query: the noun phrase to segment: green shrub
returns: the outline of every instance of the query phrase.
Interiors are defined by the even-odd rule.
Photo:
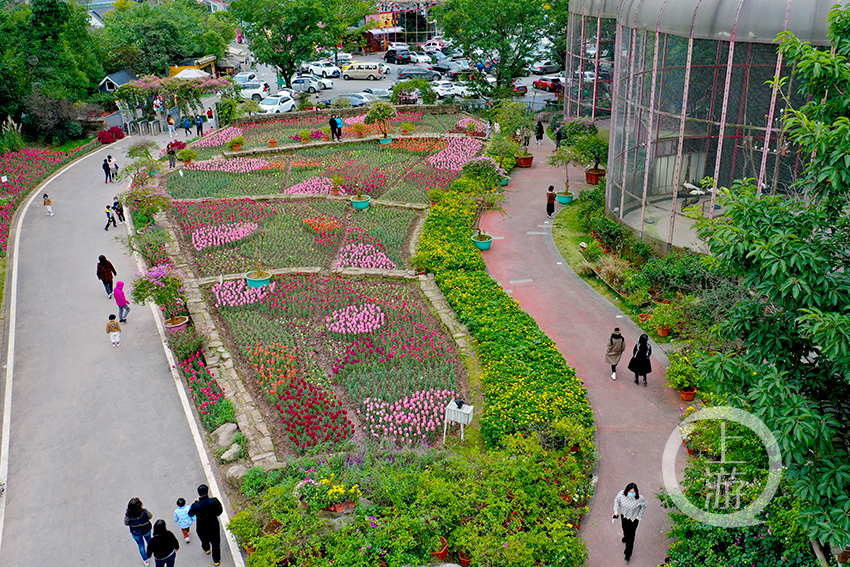
[[[593,239],[584,250],[583,254],[586,260],[591,263],[595,263],[604,253],[597,241]]]
[[[194,327],[189,327],[183,330],[170,333],[167,338],[168,345],[179,361],[185,360],[189,358],[194,354],[203,350],[205,345],[205,337],[197,332]]]
[[[481,188],[478,183],[471,179],[466,177],[457,177],[449,186],[449,191],[461,194],[476,194],[481,192]]]
[[[65,122],[63,128],[64,132],[69,139],[74,140],[82,138],[84,133],[84,130],[81,124],[78,121],[70,120]]]

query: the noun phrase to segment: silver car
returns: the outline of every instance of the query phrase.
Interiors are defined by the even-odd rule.
[[[290,84],[293,91],[313,93],[332,87],[333,83],[328,79],[320,79],[312,75],[299,75],[292,78]],[[326,85],[330,82],[330,86]]]

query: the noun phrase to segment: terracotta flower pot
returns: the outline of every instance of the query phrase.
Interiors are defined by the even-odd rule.
[[[670,327],[657,327],[657,332],[659,336],[664,337],[668,336],[670,332]]]
[[[604,177],[606,173],[606,170],[601,169],[597,170],[585,170],[586,176],[586,181],[588,184],[595,185],[599,183]]]
[[[267,142],[269,143],[269,147],[271,147],[273,148],[277,146],[277,140],[275,139],[271,139]]]
[[[241,150],[242,148],[241,144],[234,144],[232,150],[232,151],[236,152]]]
[[[460,563],[463,567],[468,567],[472,559],[466,556],[465,556],[464,552],[460,551],[458,551],[458,556]]]
[[[440,551],[436,552],[431,552],[432,556],[442,561],[446,559],[448,552],[448,546],[447,541],[444,536],[440,538],[441,547]]]
[[[530,154],[527,155],[522,155],[516,156],[516,166],[523,168],[531,168],[534,156]]]
[[[648,313],[642,313],[640,314],[639,315],[639,321],[641,322],[645,322],[649,321],[652,317],[652,315]]]
[[[685,390],[680,390],[680,397],[682,401],[692,401],[694,398],[696,389],[692,387]]]

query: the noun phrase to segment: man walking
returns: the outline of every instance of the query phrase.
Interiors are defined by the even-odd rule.
[[[198,488],[198,500],[191,505],[187,515],[197,518],[196,531],[201,542],[202,549],[208,554],[212,553],[214,565],[220,565],[220,528],[218,517],[224,512],[219,499],[209,497],[209,487],[202,483]]]

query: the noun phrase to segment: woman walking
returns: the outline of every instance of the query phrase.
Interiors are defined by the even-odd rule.
[[[536,127],[536,129],[535,136],[537,145],[540,145],[544,135],[544,128],[542,124],[542,121],[538,120]]]
[[[109,183],[111,180],[111,167],[106,158],[104,158],[102,166],[102,168],[105,174],[105,183]]]
[[[166,528],[166,523],[163,519],[158,519],[153,526],[153,538],[148,542],[147,553],[149,557],[153,557],[155,561],[155,567],[174,567],[177,549],[179,551],[179,542],[172,532]]]
[[[169,163],[169,167],[173,169],[176,167],[176,151],[171,142],[166,147],[166,153],[168,157]]]
[[[607,344],[606,357],[606,362],[611,365],[611,378],[616,381],[616,367],[620,360],[625,349],[625,341],[620,332],[620,327],[615,327],[611,336]]]
[[[639,384],[639,379],[642,375],[644,387],[647,385],[647,374],[652,372],[650,358],[652,351],[651,346],[648,342],[648,335],[644,333],[640,337],[634,348],[632,357],[627,368],[635,374],[635,384]]]
[[[118,275],[113,265],[107,259],[104,255],[100,255],[98,264],[97,265],[97,278],[101,280],[106,290],[109,299],[113,297],[113,275]]]
[[[555,207],[556,194],[554,190],[554,186],[550,185],[546,194],[547,198],[546,209],[547,216],[550,220],[552,218],[554,213]]]
[[[145,509],[141,501],[137,498],[132,498],[128,504],[124,520],[124,524],[129,527],[131,535],[136,542],[145,565],[149,565],[149,561],[147,551],[145,545],[151,541],[151,532],[152,528],[151,521],[152,516],[151,512]]]
[[[625,547],[624,554],[626,563],[630,561],[633,550],[635,535],[639,522],[645,511],[647,503],[646,499],[639,494],[638,488],[635,483],[629,483],[622,492],[618,492],[614,502],[613,511],[613,519],[620,518],[623,532],[622,542],[625,543]]]

